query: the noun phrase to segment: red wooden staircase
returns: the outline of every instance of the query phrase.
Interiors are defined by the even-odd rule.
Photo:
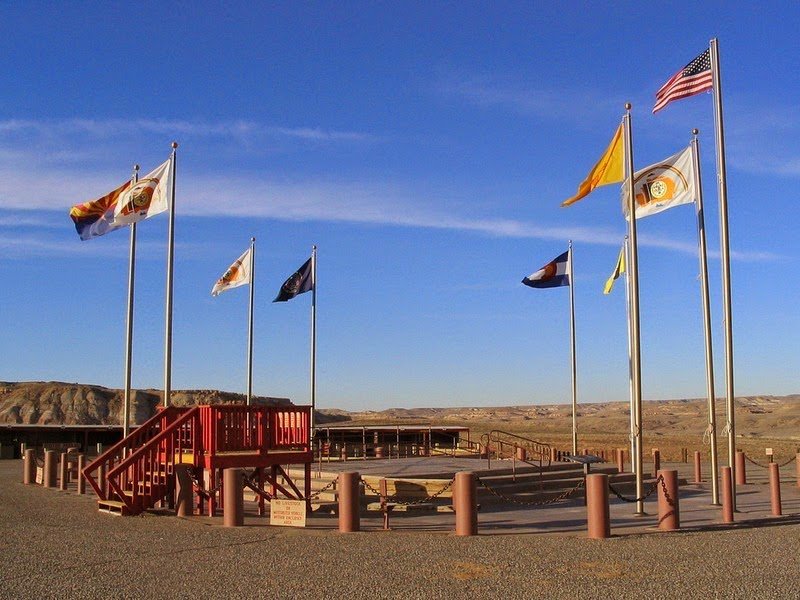
[[[266,482],[274,481],[279,464],[305,464],[306,479],[310,481],[310,466],[313,459],[310,444],[310,407],[259,407],[232,405],[184,407],[171,407],[162,409],[128,436],[110,448],[84,469],[86,479],[97,495],[99,510],[125,515],[136,515],[162,502],[173,508],[177,466],[186,465],[197,472],[207,468],[211,487],[224,468],[235,467],[272,468],[272,475],[266,475]],[[216,499],[211,497],[208,510],[212,515],[216,507]]]

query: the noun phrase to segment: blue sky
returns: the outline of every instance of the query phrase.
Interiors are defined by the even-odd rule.
[[[170,141],[178,142],[173,387],[245,391],[247,288],[210,297],[211,285],[256,236],[255,393],[309,402],[309,294],[283,304],[270,304],[280,285],[318,245],[318,406],[357,409],[421,406],[504,405],[569,402],[570,392],[568,289],[530,290],[519,281],[574,243],[579,402],[627,399],[627,355],[623,290],[601,294],[625,233],[617,186],[606,186],[572,207],[560,208],[603,151],[622,116],[624,102],[632,102],[636,167],[641,168],[687,146],[693,126],[699,128],[707,219],[718,396],[724,395],[721,289],[712,107],[709,93],[676,102],[655,116],[650,112],[657,87],[719,37],[726,121],[737,395],[796,393],[800,346],[798,307],[797,187],[800,182],[800,119],[796,110],[800,89],[796,32],[800,7],[795,1],[740,5],[736,3],[439,3],[74,3],[10,2],[0,7],[4,29],[0,49],[4,85],[0,116],[0,308],[2,380],[59,380],[122,387],[128,240],[125,229],[81,243],[67,215],[70,205],[104,195],[128,178],[136,161],[146,173],[168,157]],[[643,398],[704,397],[705,378],[694,208],[684,205],[639,222]],[[162,387],[167,217],[160,214],[139,226],[133,387]]]

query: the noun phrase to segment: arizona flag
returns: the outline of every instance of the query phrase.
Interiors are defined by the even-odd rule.
[[[537,271],[526,277],[521,282],[529,287],[538,288],[547,288],[565,286],[570,286],[570,276],[568,263],[569,255],[569,251],[567,251],[557,257]]]
[[[114,213],[117,203],[121,195],[128,191],[132,182],[128,180],[116,189],[100,198],[73,206],[70,210],[69,214],[74,223],[81,240],[86,240],[103,235],[124,225],[114,221]]]
[[[302,266],[283,283],[276,298],[272,302],[279,302],[287,301],[298,295],[313,290],[311,257]]]
[[[82,240],[86,240],[103,235],[111,231],[167,210],[169,194],[171,189],[171,159],[169,159],[135,183],[129,180],[113,191],[98,199],[73,206],[69,213]]]
[[[251,259],[251,248],[247,249],[226,271],[216,282],[211,292],[211,296],[216,296],[225,291],[237,287],[251,283],[252,278]]]
[[[697,188],[692,149],[690,145],[685,149],[657,163],[651,165],[635,173],[634,178],[634,193],[637,219],[643,217],[656,214],[674,206],[695,202]],[[622,203],[623,215],[628,219],[628,212],[627,187],[622,191]]]

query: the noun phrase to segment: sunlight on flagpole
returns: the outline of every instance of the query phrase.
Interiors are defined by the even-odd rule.
[[[173,290],[174,241],[174,226],[176,174],[176,150],[178,146],[178,142],[172,142],[171,165],[171,187],[169,207],[168,243],[167,258],[166,305],[165,310],[166,314],[165,323],[165,352],[164,375],[164,407],[170,407],[171,381],[172,325]]]
[[[248,318],[248,342],[247,365],[247,390],[246,403],[249,407],[252,402],[252,388],[253,360],[253,340],[254,288],[255,276],[254,278],[255,255],[255,237],[251,237],[250,252],[250,263],[249,267],[250,277],[249,303]]]
[[[317,282],[316,264],[317,258],[317,246],[313,244],[311,258],[311,289],[312,293],[311,310],[311,354],[310,371],[311,403],[310,428],[313,437],[313,429],[315,420],[314,415],[316,403],[316,304]]]
[[[624,239],[624,249],[626,265],[625,282],[626,304],[627,337],[628,349],[629,385],[629,406],[630,428],[629,432],[630,454],[632,462],[632,469],[634,473],[636,472],[634,458],[636,445],[635,440],[635,401],[634,384],[632,360],[632,330],[630,313],[631,293],[630,289],[631,279],[629,270],[630,262],[630,248],[629,237],[626,235]]]
[[[569,240],[568,249],[568,265],[569,277],[570,299],[570,323],[572,375],[572,450],[573,456],[578,456],[577,423],[577,388],[576,347],[575,315],[574,300],[573,252],[572,243],[573,241]]]
[[[134,316],[134,296],[135,274],[136,230],[136,222],[130,224],[129,264],[127,309],[126,318],[126,343],[123,412],[123,437],[127,437],[130,432],[130,407],[131,385],[132,357],[133,324]],[[131,189],[138,181],[139,164],[134,164],[131,180]]]
[[[720,230],[720,238],[722,265],[723,307],[725,330],[726,402],[727,421],[726,426],[728,438],[728,463],[731,469],[733,508],[736,509],[735,444],[735,417],[732,320],[730,270],[727,191],[722,98],[718,42],[715,37],[710,43],[712,70],[717,160]]]
[[[631,103],[625,103],[626,113],[623,118],[625,129],[626,182],[628,198],[629,218],[629,234],[631,250],[630,254],[631,298],[631,312],[632,344],[631,363],[633,378],[634,404],[635,412],[634,420],[635,424],[635,455],[631,458],[635,473],[636,485],[636,515],[645,515],[642,497],[643,493],[642,452],[642,411],[639,306],[638,263],[636,218],[634,188],[634,169],[631,112]]]
[[[699,142],[697,137],[699,130],[693,128],[692,148],[696,190],[696,209],[698,233],[698,251],[700,262],[700,270],[701,290],[704,327],[708,410],[708,427],[707,432],[709,436],[711,462],[712,505],[719,505],[718,470],[718,458],[716,432],[716,405],[714,379],[712,332],[711,323],[710,298],[708,280],[707,251],[705,229],[701,173],[700,168]]]

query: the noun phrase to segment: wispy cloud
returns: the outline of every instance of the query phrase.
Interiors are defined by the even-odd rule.
[[[543,87],[540,81],[504,80],[494,76],[471,73],[450,73],[441,78],[435,87],[443,95],[457,97],[475,106],[482,108],[500,108],[524,115],[550,119],[556,118],[584,124],[599,115],[607,115],[615,108],[618,112],[621,102],[610,94],[591,90],[572,90]]]

